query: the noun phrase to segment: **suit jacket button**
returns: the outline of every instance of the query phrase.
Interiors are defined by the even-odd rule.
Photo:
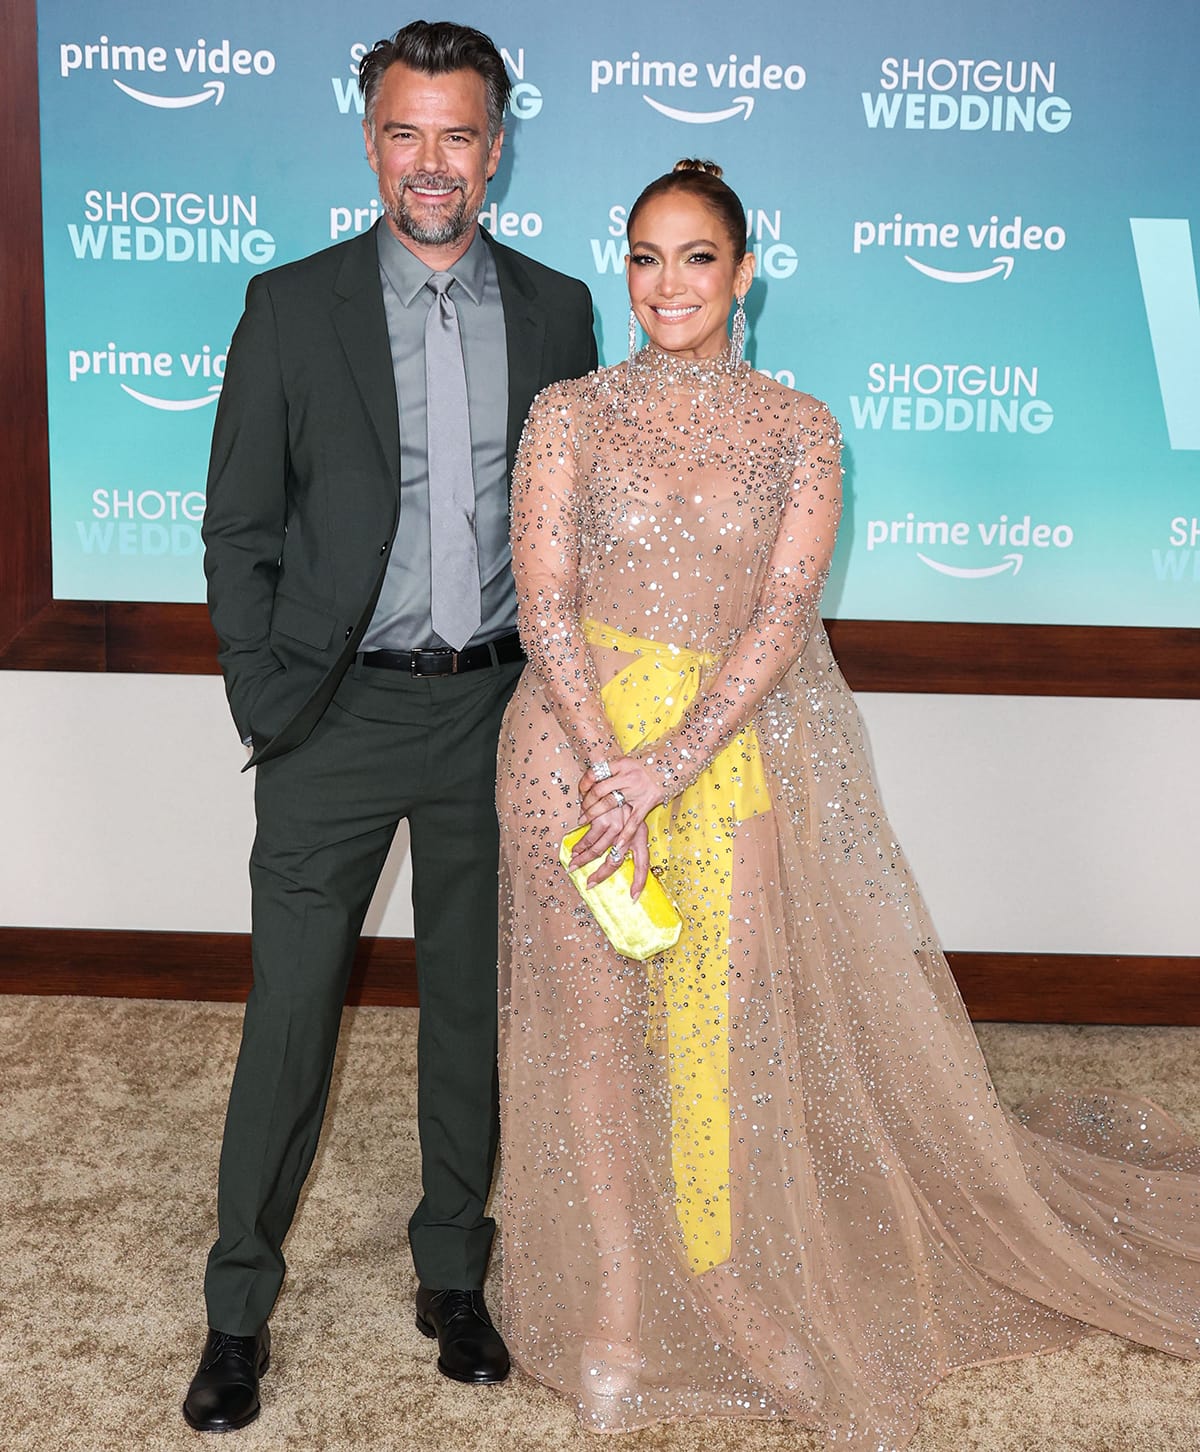
[[[388,548],[388,544],[385,542],[380,549],[380,554],[383,555],[387,553]]]

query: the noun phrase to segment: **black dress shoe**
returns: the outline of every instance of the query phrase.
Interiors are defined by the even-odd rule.
[[[246,1426],[260,1414],[259,1379],[268,1370],[270,1359],[270,1337],[265,1324],[255,1336],[238,1336],[210,1330],[197,1372],[192,1380],[182,1408],[184,1419],[197,1431],[227,1432]]]
[[[438,1370],[444,1375],[460,1382],[472,1384],[489,1384],[504,1381],[510,1370],[509,1354],[500,1335],[493,1327],[481,1290],[431,1290],[420,1286],[416,1298],[416,1328],[427,1337],[436,1337],[439,1344]]]

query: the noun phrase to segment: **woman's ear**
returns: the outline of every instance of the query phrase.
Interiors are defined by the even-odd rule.
[[[735,271],[734,293],[738,299],[744,299],[750,287],[755,271],[755,258],[753,252],[747,251],[739,263]]]

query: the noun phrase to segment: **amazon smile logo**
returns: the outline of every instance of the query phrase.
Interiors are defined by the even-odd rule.
[[[1028,513],[1014,522],[1004,513],[996,520],[975,522],[921,519],[911,510],[901,519],[874,519],[867,522],[866,548],[869,554],[892,547],[910,547],[923,565],[938,574],[955,580],[976,581],[1007,575],[1014,577],[1022,570],[1027,552],[1065,550],[1073,545],[1076,533],[1070,524],[1035,522]],[[998,560],[994,555],[982,564],[968,564],[952,557],[958,551],[972,550],[972,546],[1005,551]]]
[[[594,59],[591,63],[591,94],[596,95],[610,88],[630,88],[643,91],[642,100],[655,111],[673,121],[696,125],[714,124],[733,119],[749,120],[761,91],[801,91],[807,82],[807,72],[801,64],[766,61],[760,53],[745,61],[734,52],[719,61],[646,59],[635,49],[627,59]],[[715,93],[726,92],[724,96],[714,95],[701,105],[701,96],[674,97],[669,101],[648,93],[649,89],[697,91],[705,85]]]
[[[132,100],[156,109],[183,110],[210,102],[218,107],[226,95],[226,80],[208,77],[246,77],[271,75],[276,69],[276,57],[271,50],[236,47],[227,37],[211,42],[201,38],[191,45],[169,47],[157,44],[116,43],[106,35],[90,43],[66,42],[60,45],[60,75],[64,79],[87,72],[107,74],[117,89]]]
[[[120,387],[131,397],[143,405],[167,412],[188,412],[215,403],[221,391],[221,385],[212,385],[205,394],[198,397],[183,399],[169,399],[147,394],[135,389],[123,382]]]
[[[181,96],[164,96],[142,91],[128,85],[114,77],[114,83],[122,92],[141,103],[161,109],[182,109],[201,104],[211,99],[215,105],[219,105],[225,94],[225,83],[217,80],[207,82],[200,91],[194,94]]]
[[[898,211],[888,220],[863,219],[853,222],[852,249],[855,256],[880,249],[897,251],[911,268],[933,281],[954,285],[966,285],[997,280],[1005,283],[1012,275],[1018,258],[1032,252],[1061,252],[1067,243],[1066,229],[1059,224],[1030,224],[1019,214],[1004,222],[994,213],[986,221],[965,223],[911,220]],[[957,255],[964,245],[985,256],[968,260]],[[928,255],[924,258],[912,254],[923,251]]]

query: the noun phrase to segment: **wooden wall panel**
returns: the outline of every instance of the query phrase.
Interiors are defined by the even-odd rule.
[[[0,928],[0,992],[243,1001],[250,985],[249,935],[59,929]],[[970,1014],[978,1021],[1200,1025],[1200,958],[980,953],[947,954]],[[412,939],[366,938],[360,942],[347,1002],[366,1005],[413,1006],[418,1002]]]
[[[252,981],[249,934],[114,930],[0,928],[0,992],[218,1001],[244,1001]],[[360,942],[346,1000],[352,1004],[412,1006],[417,1003],[415,957],[412,939],[365,938]]]

